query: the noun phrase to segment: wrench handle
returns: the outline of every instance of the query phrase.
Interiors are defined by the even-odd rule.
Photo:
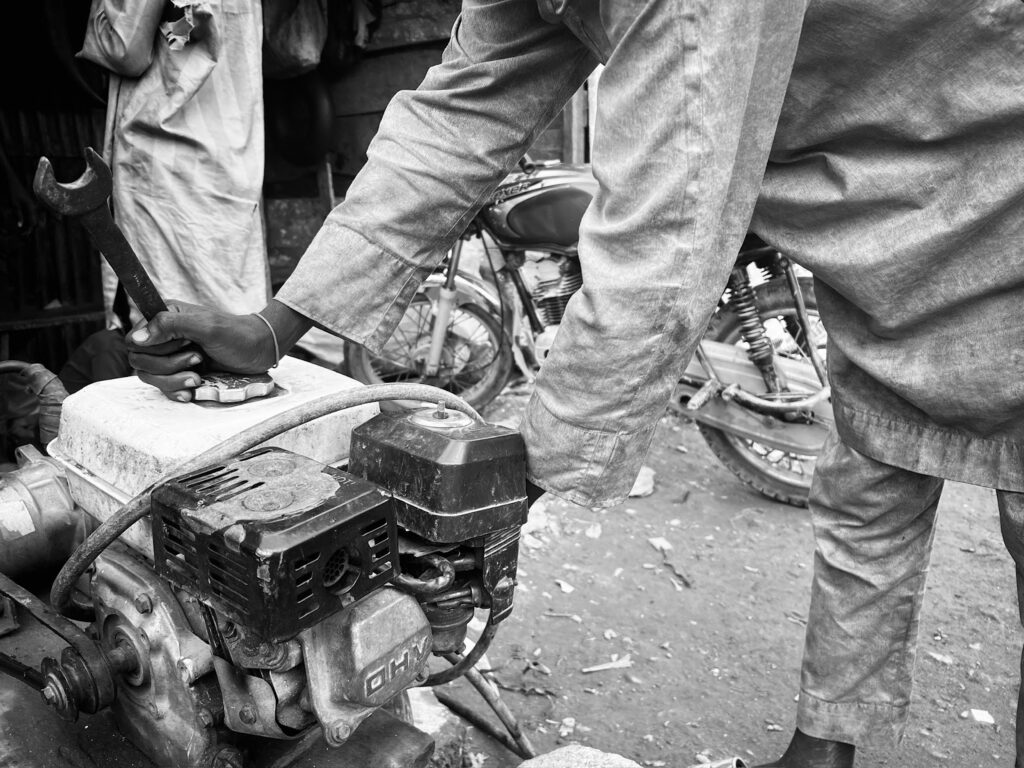
[[[135,303],[148,322],[159,312],[167,310],[167,306],[148,273],[139,260],[134,250],[114,221],[108,208],[105,204],[80,216],[80,221],[90,235],[94,246],[98,249],[117,275],[128,295]]]

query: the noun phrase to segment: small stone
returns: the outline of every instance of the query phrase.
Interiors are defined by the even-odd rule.
[[[629,497],[643,497],[650,496],[654,491],[654,483],[655,473],[653,469],[647,466],[642,466],[633,487],[629,493]]]
[[[519,768],[564,768],[569,765],[575,768],[640,768],[639,764],[617,754],[603,752],[592,748],[579,745],[569,745],[544,754],[521,763]]]
[[[960,717],[963,719],[970,719],[981,724],[994,725],[995,723],[994,719],[988,711],[977,709],[970,709],[960,713]]]

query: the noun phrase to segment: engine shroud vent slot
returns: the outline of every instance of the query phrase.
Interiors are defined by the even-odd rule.
[[[152,496],[154,551],[157,572],[173,584],[192,593],[231,619],[273,641],[284,640],[394,580],[398,572],[396,516],[391,498],[373,483],[276,447],[247,452],[233,460],[176,478],[156,487]]]

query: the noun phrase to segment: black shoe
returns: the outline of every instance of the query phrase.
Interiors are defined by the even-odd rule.
[[[855,748],[852,744],[810,737],[797,729],[786,751],[780,759],[771,763],[754,766],[754,768],[853,768]]]

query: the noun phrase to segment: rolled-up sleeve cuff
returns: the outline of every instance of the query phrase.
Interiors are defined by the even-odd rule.
[[[420,283],[430,274],[431,268],[415,264],[369,240],[357,231],[328,219],[275,297],[279,301],[305,316],[324,329],[367,347],[378,354],[383,344],[392,334]]]
[[[634,432],[615,432],[581,427],[564,421],[546,407],[540,394],[535,392],[527,406],[520,428],[526,444],[528,477],[533,483],[557,496],[581,505],[596,507],[609,507],[625,501],[634,483],[653,436],[653,427]]]

